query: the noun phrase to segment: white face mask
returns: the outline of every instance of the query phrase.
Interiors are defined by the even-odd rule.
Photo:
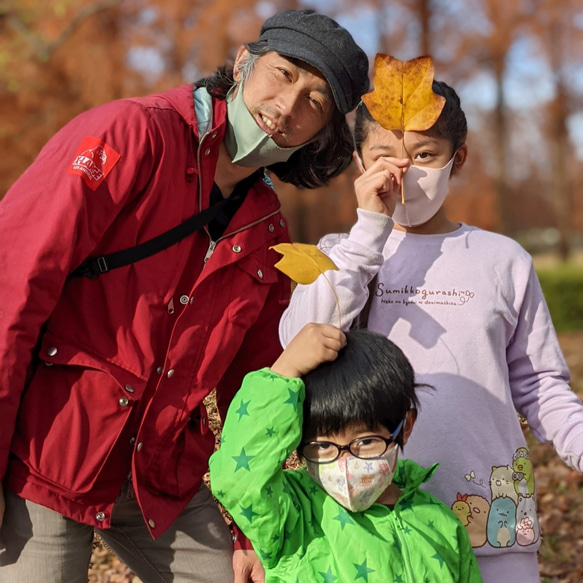
[[[442,205],[449,190],[449,179],[455,155],[443,168],[433,168],[411,165],[404,176],[403,183],[405,205],[398,199],[392,219],[401,226],[412,227],[426,223],[435,215]]]
[[[224,141],[227,150],[232,162],[241,166],[252,168],[257,168],[287,161],[293,153],[304,146],[305,144],[293,147],[285,148],[279,147],[272,138],[259,127],[246,105],[243,98],[243,87],[240,83],[236,94],[233,98],[235,86],[229,91],[226,97],[227,107],[227,126]]]
[[[365,510],[371,506],[392,482],[397,460],[397,447],[393,446],[379,458],[369,459],[361,459],[354,456],[342,456],[333,462],[317,464],[306,460],[308,472],[312,477],[327,493],[348,510],[355,512]]]

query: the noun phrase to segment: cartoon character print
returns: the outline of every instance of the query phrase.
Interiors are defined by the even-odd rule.
[[[500,497],[511,497],[516,505],[518,501],[518,495],[514,488],[513,469],[509,464],[505,466],[493,466],[489,482],[491,491],[491,499],[494,500]]]
[[[476,548],[483,546],[487,540],[487,521],[490,508],[490,505],[487,499],[479,495],[467,495],[467,501],[471,511],[471,516],[470,521],[467,527],[468,532],[472,546]]]
[[[517,449],[513,457],[513,464],[512,466],[514,471],[513,475],[514,487],[516,493],[525,496],[532,496],[534,493],[534,473],[528,450],[523,447]]]
[[[512,465],[493,466],[489,480],[478,479],[474,470],[464,475],[466,482],[490,492],[490,501],[484,496],[467,492],[457,492],[456,500],[451,504],[451,509],[466,528],[473,548],[479,548],[487,543],[496,548],[506,548],[516,544],[522,546],[534,544],[539,540],[540,534],[536,511],[534,475],[527,448],[522,447],[517,449],[513,456]]]
[[[471,514],[471,510],[467,501],[467,495],[462,495],[458,492],[456,501],[452,504],[451,509],[456,515],[464,526],[468,525]]]
[[[519,494],[516,515],[516,543],[522,546],[527,546],[536,543],[539,539],[539,527],[536,512],[536,502],[534,496],[528,496],[524,497]]]

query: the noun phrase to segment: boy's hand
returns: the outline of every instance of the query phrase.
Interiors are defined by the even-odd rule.
[[[292,378],[298,378],[314,369],[320,364],[327,361],[332,361],[337,358],[339,350],[345,346],[346,338],[343,332],[337,327],[327,324],[310,323],[304,326],[288,345],[270,369],[274,372]]]
[[[370,211],[390,216],[394,213],[396,203],[401,194],[401,182],[404,174],[411,163],[409,159],[403,158],[381,157],[365,171],[360,162],[358,165],[363,173],[355,181],[355,191],[359,208]]]

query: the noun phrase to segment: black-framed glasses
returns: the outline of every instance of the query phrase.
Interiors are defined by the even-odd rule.
[[[382,456],[395,441],[403,426],[405,420],[402,420],[391,434],[389,438],[379,435],[368,435],[356,438],[346,445],[342,446],[330,441],[311,441],[304,444],[300,447],[300,454],[308,461],[315,463],[329,463],[338,459],[343,451],[347,451],[354,456],[363,459],[373,459]]]

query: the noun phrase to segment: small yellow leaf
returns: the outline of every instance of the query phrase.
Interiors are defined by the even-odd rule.
[[[315,245],[311,245],[298,243],[282,243],[271,247],[283,256],[274,266],[281,271],[297,283],[306,285],[314,282],[318,276],[328,270],[339,270],[330,258],[319,250]]]
[[[445,98],[433,92],[432,85],[434,78],[434,69],[431,57],[425,56],[404,62],[387,55],[378,53],[375,58],[374,66],[375,70],[373,82],[375,90],[364,95],[362,99],[374,119],[385,129],[395,131],[425,131],[432,127],[439,117],[446,102]]]

